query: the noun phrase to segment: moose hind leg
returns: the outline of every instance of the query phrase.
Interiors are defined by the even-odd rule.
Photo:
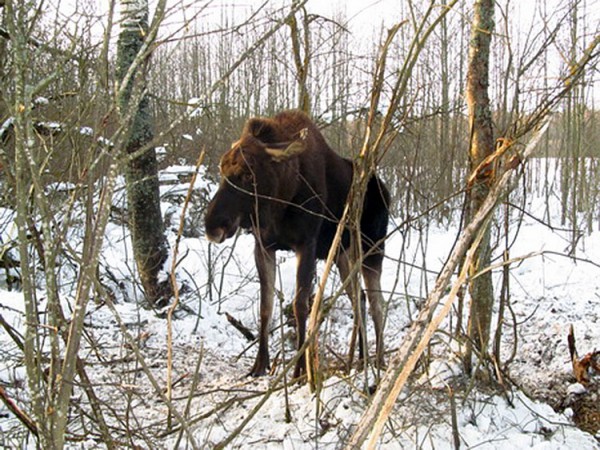
[[[350,341],[348,361],[348,369],[352,367],[356,344],[358,339],[359,359],[359,363],[363,364],[368,355],[366,337],[366,322],[365,317],[366,313],[365,294],[361,291],[359,278],[355,275],[348,283],[345,290],[352,303],[354,319],[353,329]],[[347,250],[340,250],[336,260],[336,264],[338,268],[342,282],[345,282],[350,276],[352,261]]]
[[[366,288],[366,292],[369,302],[371,316],[374,323],[376,338],[376,362],[378,367],[383,367],[384,363],[384,342],[383,338],[384,328],[384,314],[383,310],[384,302],[381,286],[382,258],[377,255],[372,255],[365,263],[362,268],[362,273]]]

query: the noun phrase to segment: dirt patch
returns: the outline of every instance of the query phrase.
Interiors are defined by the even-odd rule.
[[[573,422],[581,429],[597,437],[600,430],[600,398],[599,385],[596,383],[591,390],[589,386],[587,392],[577,395],[570,406],[573,411]]]

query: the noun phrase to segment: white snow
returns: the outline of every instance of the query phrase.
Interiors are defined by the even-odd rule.
[[[91,127],[87,126],[84,126],[80,128],[80,134],[86,136],[92,136],[94,135],[94,131]]]
[[[190,119],[191,118],[201,117],[203,109],[202,106],[203,102],[202,98],[198,97],[193,97],[188,100],[188,108],[187,108]]]
[[[14,117],[8,117],[0,126],[0,138],[3,138],[4,135],[14,123]]]
[[[41,106],[45,106],[49,104],[49,100],[46,97],[40,96],[38,97],[37,97],[33,100],[33,104],[36,105]]]
[[[98,143],[103,146],[108,147],[114,147],[114,143],[108,139],[102,136],[99,136],[97,140]]]

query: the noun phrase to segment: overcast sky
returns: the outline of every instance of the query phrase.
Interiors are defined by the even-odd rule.
[[[407,18],[407,12],[402,12],[402,4],[408,4],[407,0],[308,0],[307,5],[308,12],[333,18],[340,12],[346,19],[353,34],[366,33],[370,36],[383,25],[387,28]],[[201,21],[220,20],[222,7],[226,7],[242,21],[263,4],[266,0],[168,0],[167,5],[171,13],[166,22],[170,26],[174,26],[192,18],[197,11],[203,9]],[[510,20],[525,33],[532,28],[532,21],[536,16],[533,11],[541,4],[545,4],[548,14],[564,8],[570,3],[565,0],[500,0],[496,7],[496,18],[498,23],[502,14],[501,9],[507,4],[511,4]],[[108,0],[48,0],[48,4],[59,8],[60,15],[76,20],[73,11],[76,7],[79,11],[87,11],[97,16],[101,22],[107,11]],[[600,18],[600,0],[580,0],[587,10],[588,22],[596,24],[594,32],[599,32],[598,25]],[[272,9],[291,5],[292,0],[269,0],[267,6]],[[413,0],[414,4],[421,8],[429,3],[425,0]],[[462,0],[469,10],[475,0]],[[152,6],[157,0],[149,0]]]

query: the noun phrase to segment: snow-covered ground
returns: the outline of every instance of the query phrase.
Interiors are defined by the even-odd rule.
[[[112,289],[116,299],[115,312],[99,297],[90,303],[86,324],[88,332],[81,353],[110,423],[130,434],[115,432],[114,438],[124,445],[145,448],[189,448],[190,434],[199,448],[211,448],[234,432],[260,403],[260,408],[233,440],[229,448],[300,449],[341,448],[368,404],[365,373],[357,370],[347,373],[339,370],[339,358],[345,358],[352,326],[352,308],[346,296],[340,298],[321,328],[320,345],[328,376],[321,391],[313,394],[307,385],[274,383],[281,372],[281,354],[290,359],[293,353],[292,330],[276,301],[271,342],[274,374],[260,379],[247,378],[257,348],[227,321],[226,312],[256,333],[258,321],[258,283],[253,261],[253,239],[244,233],[220,246],[209,245],[202,235],[201,213],[205,200],[216,188],[201,175],[195,187],[196,194],[180,245],[176,274],[181,288],[180,305],[173,320],[173,405],[189,424],[181,437],[177,418],[172,418],[172,428],[167,427],[168,410],[146,375],[119,325],[119,321],[139,346],[146,363],[162,390],[167,380],[167,319],[136,306],[137,291],[131,283],[134,268],[125,227],[116,223],[109,224],[103,259],[103,282]],[[570,324],[574,326],[578,349],[582,354],[599,348],[600,232],[595,231],[580,238],[574,258],[565,256],[570,242],[569,232],[553,230],[525,215],[509,254],[515,259],[510,272],[511,309],[505,316],[503,358],[510,357],[516,344],[516,354],[505,375],[507,391],[469,388],[456,357],[457,343],[450,337],[457,320],[455,311],[431,343],[428,369],[422,363],[400,398],[380,441],[380,448],[453,448],[453,413],[461,448],[495,449],[518,448],[555,449],[600,449],[597,438],[575,427],[568,401],[599,389],[594,382],[586,393],[567,395],[567,388],[575,391],[566,339]],[[441,268],[458,232],[429,224],[422,232],[394,233],[388,241],[383,283],[388,310],[385,338],[387,351],[392,354],[398,347]],[[169,241],[173,249],[191,166],[171,167],[162,174],[162,195]],[[6,332],[1,331],[0,346],[5,363],[0,365],[0,382],[16,401],[26,399],[23,369],[19,354]],[[5,320],[21,331],[24,327],[22,295],[0,289],[0,312]],[[281,253],[277,282],[286,306],[290,303],[294,288],[295,260],[292,254]],[[16,433],[19,424],[4,406],[0,406],[0,430],[4,444],[11,445],[10,433]],[[88,439],[72,444],[72,448],[103,448],[81,425],[76,412],[71,431]],[[541,219],[546,200],[529,194],[525,210]],[[71,297],[67,271],[63,278],[65,306]],[[531,396],[546,399],[564,411],[559,413]],[[85,396],[76,388],[73,401],[85,405]],[[333,275],[327,292],[332,295],[339,280]],[[2,212],[3,222],[10,223],[10,211]],[[518,217],[514,213],[512,229],[516,234]],[[3,232],[5,241],[12,229],[8,225]],[[501,281],[497,270],[496,292]]]

